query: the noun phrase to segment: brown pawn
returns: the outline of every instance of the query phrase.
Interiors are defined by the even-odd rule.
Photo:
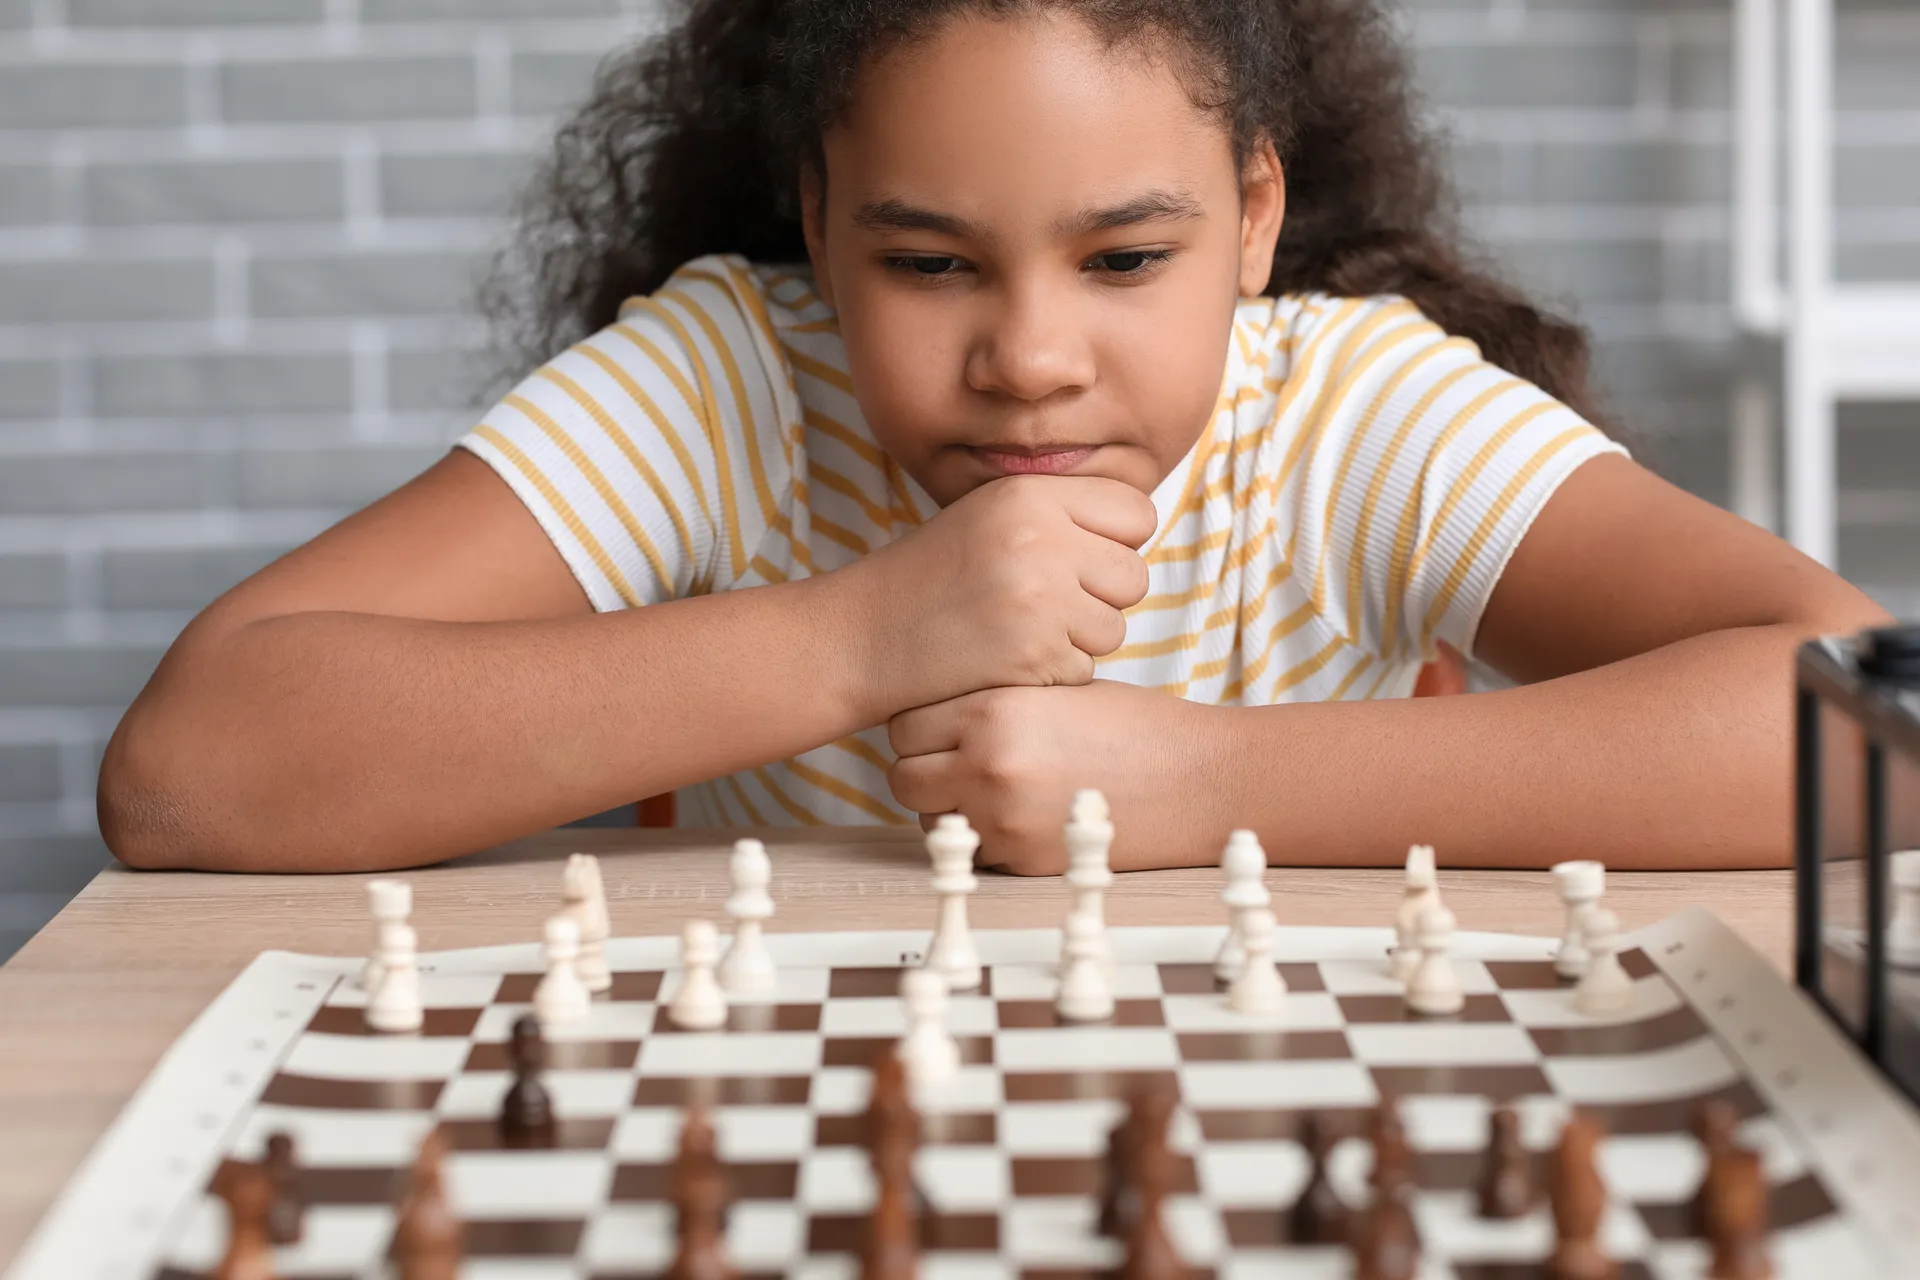
[[[724,1234],[726,1185],[717,1155],[714,1129],[701,1109],[690,1110],[683,1127],[680,1144],[672,1170],[669,1194],[676,1211],[677,1245],[675,1254],[663,1280],[732,1280],[734,1273],[726,1256]]]
[[[1597,1240],[1607,1204],[1605,1187],[1597,1168],[1597,1151],[1606,1131],[1597,1119],[1576,1111],[1567,1121],[1549,1164],[1549,1196],[1556,1228],[1556,1244],[1549,1268],[1552,1280],[1613,1280],[1617,1269]]]
[[[278,1131],[267,1138],[263,1164],[273,1190],[273,1197],[267,1220],[269,1240],[276,1245],[290,1245],[299,1243],[303,1234],[304,1201],[301,1190],[296,1146],[291,1135]]]
[[[1150,1113],[1133,1150],[1132,1183],[1132,1210],[1124,1232],[1126,1252],[1118,1280],[1184,1280],[1186,1271],[1166,1231],[1162,1216],[1162,1204],[1172,1182],[1173,1154],[1161,1134],[1156,1140]]]
[[[529,1014],[516,1019],[508,1046],[508,1054],[514,1080],[502,1099],[499,1126],[504,1145],[519,1149],[552,1147],[556,1143],[556,1122],[550,1094],[540,1075],[547,1062],[547,1050],[537,1017]]]
[[[877,1184],[893,1179],[911,1186],[913,1158],[920,1146],[922,1135],[921,1120],[912,1103],[904,1062],[892,1044],[880,1052],[873,1065],[869,1104],[863,1116],[862,1135],[868,1151]],[[919,1193],[913,1192],[917,1208]]]
[[[1356,1280],[1415,1280],[1420,1260],[1418,1233],[1409,1202],[1412,1192],[1411,1180],[1404,1168],[1390,1164],[1379,1170],[1371,1203],[1351,1220],[1351,1240]]]
[[[274,1195],[271,1177],[263,1166],[250,1163],[235,1163],[224,1166],[213,1189],[227,1205],[229,1226],[228,1244],[222,1259],[213,1274],[213,1280],[273,1280],[274,1270],[268,1222]]]
[[[875,1205],[867,1225],[867,1234],[861,1258],[861,1280],[914,1280],[918,1273],[918,1221],[911,1187],[899,1181],[886,1181],[879,1186]]]
[[[1689,1206],[1690,1226],[1695,1235],[1705,1238],[1709,1236],[1707,1206],[1710,1185],[1717,1175],[1726,1154],[1735,1148],[1739,1117],[1733,1106],[1724,1100],[1716,1099],[1702,1104],[1695,1113],[1692,1130],[1702,1149],[1704,1164],[1701,1181]]]
[[[1290,1242],[1301,1244],[1336,1244],[1347,1240],[1350,1226],[1348,1209],[1328,1177],[1327,1164],[1335,1143],[1334,1136],[1313,1112],[1301,1118],[1298,1135],[1309,1156],[1310,1165],[1308,1177],[1289,1214],[1286,1236]]]
[[[1105,1159],[1105,1176],[1097,1228],[1104,1235],[1125,1240],[1138,1205],[1137,1181],[1142,1149],[1151,1146],[1166,1150],[1167,1132],[1178,1096],[1171,1082],[1156,1077],[1141,1085],[1133,1094],[1127,1114],[1111,1129]]]
[[[1526,1216],[1533,1206],[1534,1192],[1530,1154],[1521,1141],[1518,1114],[1510,1107],[1502,1107],[1491,1113],[1488,1148],[1478,1193],[1480,1215],[1489,1219],[1510,1220]]]
[[[399,1210],[393,1249],[401,1280],[456,1280],[464,1254],[465,1226],[455,1214],[445,1194],[443,1162],[447,1150],[445,1137],[436,1129],[424,1139],[413,1166],[409,1186]]]
[[[1709,1280],[1772,1280],[1774,1269],[1766,1251],[1768,1191],[1760,1156],[1756,1152],[1732,1145],[1721,1157],[1718,1168],[1707,1184],[1706,1213],[1707,1237],[1712,1249]]]
[[[1369,1185],[1377,1190],[1385,1182],[1398,1180],[1411,1184],[1413,1159],[1398,1108],[1397,1100],[1390,1096],[1382,1099],[1372,1117],[1369,1134],[1373,1155],[1373,1164],[1369,1176]]]

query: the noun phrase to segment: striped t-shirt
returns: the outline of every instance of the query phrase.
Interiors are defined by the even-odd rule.
[[[1554,489],[1582,461],[1620,448],[1539,388],[1484,361],[1474,343],[1447,335],[1404,299],[1288,296],[1239,302],[1216,409],[1193,448],[1152,494],[1160,525],[1143,552],[1150,568],[1150,594],[1129,612],[1125,646],[1098,663],[1096,674],[1211,704],[1250,704],[1407,696],[1438,640],[1470,653],[1480,615],[1509,557]],[[528,505],[599,611],[790,580],[842,567],[936,515],[937,504],[875,444],[854,398],[835,312],[816,294],[809,271],[714,254],[683,265],[655,295],[628,300],[617,321],[531,374],[458,443],[487,461]],[[786,760],[681,790],[676,811],[680,825],[907,822],[884,777],[891,758],[884,724]]]

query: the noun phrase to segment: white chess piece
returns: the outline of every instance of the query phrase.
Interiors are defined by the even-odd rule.
[[[1893,895],[1893,909],[1886,940],[1887,957],[1890,964],[1903,969],[1920,968],[1920,849],[1896,851],[1891,855],[1889,880]]]
[[[1590,1017],[1623,1011],[1632,1003],[1634,983],[1619,961],[1620,928],[1616,914],[1604,908],[1593,907],[1586,913],[1583,939],[1591,960],[1574,991],[1575,1010]]]
[[[1227,990],[1227,1003],[1233,1011],[1248,1015],[1276,1013],[1284,1007],[1288,988],[1273,959],[1272,952],[1275,924],[1272,912],[1264,907],[1250,909],[1238,925],[1243,948],[1243,961]]]
[[[1409,1010],[1423,1016],[1449,1016],[1459,1013],[1464,1007],[1464,991],[1448,953],[1456,919],[1444,906],[1430,907],[1421,914],[1414,938],[1421,957],[1407,984],[1405,998]]]
[[[1410,980],[1420,961],[1417,939],[1420,917],[1427,909],[1442,906],[1437,883],[1437,863],[1433,847],[1428,845],[1412,845],[1406,858],[1403,894],[1395,919],[1396,944],[1390,956],[1391,977],[1403,983]]]
[[[374,946],[357,979],[357,985],[370,993],[378,988],[381,977],[381,963],[379,955],[384,929],[390,925],[406,923],[412,907],[411,887],[408,881],[390,878],[376,878],[366,883],[369,912],[374,922]]]
[[[1064,927],[1064,960],[1055,1009],[1063,1021],[1080,1023],[1104,1021],[1113,1015],[1115,1003],[1112,987],[1099,958],[1098,943],[1099,921],[1091,916],[1075,912],[1069,914]]]
[[[1255,832],[1240,828],[1231,832],[1221,858],[1224,881],[1219,898],[1230,912],[1230,925],[1214,962],[1214,975],[1217,981],[1230,982],[1241,972],[1245,960],[1244,932],[1251,913],[1269,908],[1271,897],[1263,882],[1267,859]]]
[[[1586,944],[1586,915],[1596,906],[1604,891],[1605,865],[1597,861],[1575,860],[1555,864],[1551,869],[1566,909],[1566,926],[1555,962],[1555,970],[1562,978],[1577,979],[1585,974],[1591,960]]]
[[[585,1020],[591,1008],[591,995],[578,971],[577,965],[580,949],[578,922],[570,915],[562,911],[545,922],[544,949],[546,970],[533,995],[533,1011],[544,1028]]]
[[[718,955],[718,934],[712,922],[704,919],[689,920],[683,927],[681,955],[682,969],[680,986],[668,1008],[669,1016],[674,1025],[686,1030],[702,1031],[718,1029],[725,1024],[727,1017],[727,997],[714,974]]]
[[[612,988],[612,975],[605,957],[605,945],[610,933],[610,924],[598,859],[584,853],[574,853],[569,857],[563,873],[563,911],[575,921],[579,936],[579,953],[575,966],[580,979],[590,993],[604,993]]]
[[[967,897],[978,885],[971,868],[981,839],[962,814],[941,814],[925,842],[933,869],[932,888],[939,897],[936,930],[927,954],[926,965],[943,976],[950,991],[965,991],[980,987],[982,978],[980,959],[970,933],[967,912]]]
[[[1091,945],[1099,964],[1111,981],[1116,969],[1105,925],[1103,894],[1111,886],[1110,851],[1114,835],[1109,806],[1102,793],[1094,788],[1075,791],[1063,836],[1068,854],[1068,867],[1065,878],[1073,895],[1069,914],[1083,914],[1092,919],[1096,926]]]
[[[381,976],[366,1009],[366,1022],[371,1029],[385,1033],[406,1033],[420,1031],[424,1018],[416,953],[417,940],[414,930],[406,923],[388,923],[383,927],[379,952]]]
[[[903,970],[900,987],[908,1030],[897,1048],[912,1083],[922,1087],[938,1086],[957,1074],[960,1060],[958,1046],[945,1025],[949,989],[943,975],[933,969],[922,967]]]
[[[763,843],[755,838],[736,839],[729,863],[733,891],[723,907],[733,923],[732,940],[719,971],[719,980],[729,1002],[760,1003],[772,1000],[777,992],[777,973],[763,936],[763,922],[774,914],[774,904],[770,894],[771,864]]]

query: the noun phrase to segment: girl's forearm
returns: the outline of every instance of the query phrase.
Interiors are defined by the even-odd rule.
[[[1352,865],[1395,864],[1411,843],[1435,844],[1443,866],[1542,867],[1566,858],[1594,858],[1621,869],[1691,869],[1780,866],[1791,856],[1792,656],[1807,628],[1765,626],[1704,634],[1599,668],[1515,689],[1458,697],[1225,709],[1220,726],[1225,810],[1260,832],[1274,861]]]

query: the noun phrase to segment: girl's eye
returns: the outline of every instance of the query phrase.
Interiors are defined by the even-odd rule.
[[[1165,250],[1149,251],[1125,251],[1102,255],[1100,260],[1107,264],[1107,269],[1119,275],[1134,275],[1145,274],[1147,270],[1170,258],[1170,252]]]
[[[1144,276],[1173,256],[1171,250],[1142,250],[1138,251],[1119,251],[1098,256],[1091,261],[1100,264],[1102,270],[1116,276]],[[937,255],[899,255],[884,258],[885,265],[891,270],[905,272],[922,279],[935,280],[955,274],[962,261],[955,256]]]

